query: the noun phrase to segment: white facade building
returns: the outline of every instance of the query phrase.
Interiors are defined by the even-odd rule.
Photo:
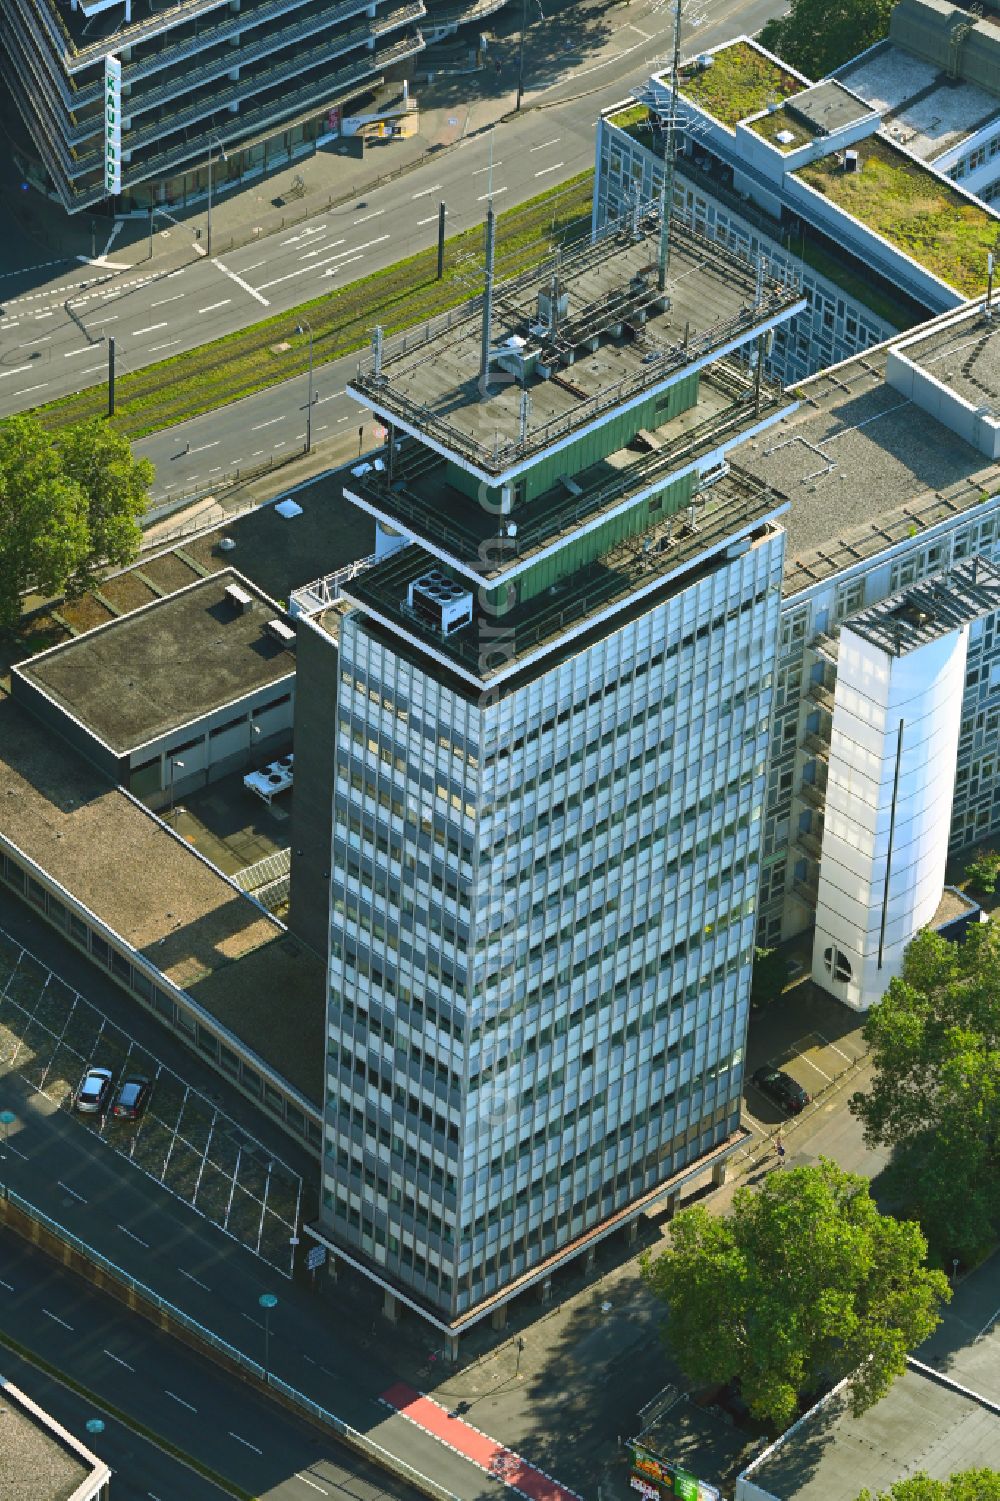
[[[879,999],[892,977],[901,971],[905,949],[917,932],[935,918],[945,878],[967,651],[967,626],[954,623],[954,610],[932,612],[947,585],[908,592],[844,623],[840,635],[839,666],[835,693],[813,953],[813,979],[859,1010]]]

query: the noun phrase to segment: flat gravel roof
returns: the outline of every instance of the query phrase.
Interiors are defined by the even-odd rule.
[[[173,729],[294,674],[294,655],[265,632],[265,623],[281,613],[276,603],[233,569],[225,569],[19,665],[16,671],[118,753],[125,753]],[[225,590],[235,584],[252,597],[252,607],[243,612],[227,600]]]

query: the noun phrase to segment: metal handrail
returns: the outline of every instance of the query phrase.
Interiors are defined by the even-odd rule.
[[[532,512],[530,506],[510,516],[517,524],[516,536],[504,539],[508,562],[513,562],[533,548],[570,527],[591,518],[631,492],[656,484],[661,477],[668,477],[684,459],[710,439],[719,438],[746,423],[746,406],[738,403],[706,420],[628,467],[600,487],[579,496],[569,496],[563,505],[549,508],[534,521],[521,519]],[[406,484],[421,472],[440,463],[438,455],[420,445],[419,454],[423,462],[411,469],[404,455],[393,479],[385,473],[348,479],[344,489],[354,489],[390,515],[399,515],[424,526],[436,539],[478,558],[480,545],[486,537],[482,529],[458,527],[442,518],[441,513]],[[781,387],[768,381],[761,410],[772,410],[782,399]],[[752,395],[751,390],[742,387],[744,396]]]

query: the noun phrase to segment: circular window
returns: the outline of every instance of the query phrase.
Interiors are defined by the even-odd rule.
[[[852,968],[847,956],[835,946],[828,946],[824,952],[824,962],[828,975],[837,982],[848,983],[852,980]]]

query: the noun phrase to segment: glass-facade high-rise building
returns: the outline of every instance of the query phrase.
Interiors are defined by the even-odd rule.
[[[323,1205],[317,1232],[331,1247],[453,1335],[682,1186],[736,1149],[784,539],[785,499],[726,463],[726,449],[795,406],[761,376],[767,333],[803,306],[797,290],[686,230],[673,229],[668,248],[648,218],[589,241],[386,352],[379,341],[351,389],[387,426],[383,456],[357,465],[344,493],[378,519],[378,560],[343,585],[335,746]]]

